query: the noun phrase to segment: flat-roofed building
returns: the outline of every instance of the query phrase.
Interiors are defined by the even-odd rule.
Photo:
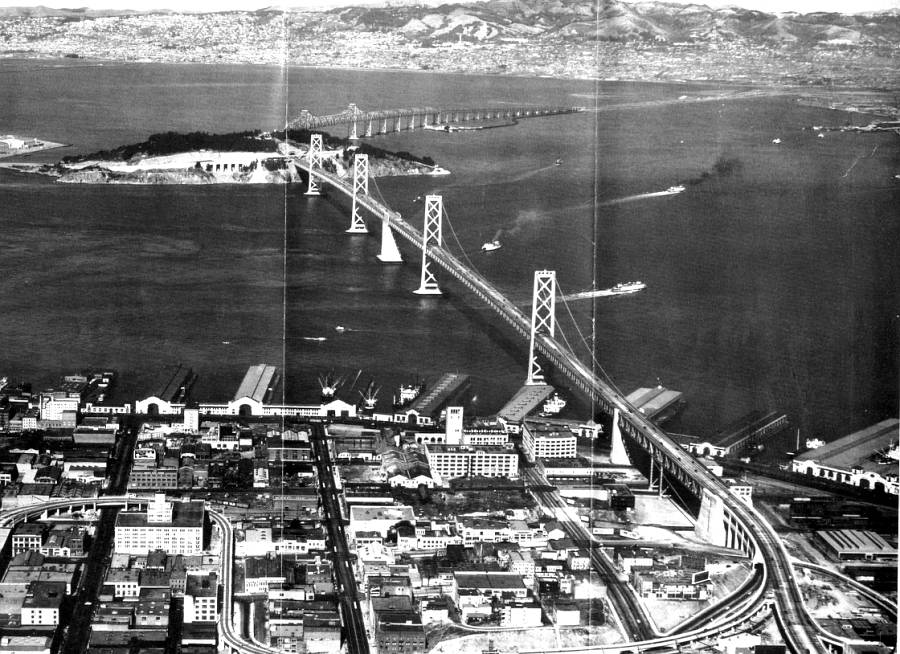
[[[498,413],[497,416],[499,421],[509,433],[519,433],[526,417],[532,413],[548,398],[553,394],[554,390],[551,385],[523,385]]]
[[[872,531],[844,529],[842,530],[825,530],[816,532],[829,548],[843,560],[872,560],[885,559],[896,560],[898,556],[898,549],[892,546],[880,535]]]
[[[115,548],[117,552],[136,555],[145,554],[149,551],[160,549],[171,555],[190,555],[202,553],[203,547],[203,525],[205,513],[205,502],[198,500],[167,502],[163,494],[157,494],[145,512],[121,512],[117,515],[115,529]]]
[[[513,572],[454,572],[454,579],[453,594],[454,600],[459,606],[459,597],[468,593],[476,593],[482,596],[512,599],[526,599],[528,592],[521,576]]]
[[[217,575],[213,573],[200,575],[194,574],[188,574],[184,595],[184,623],[207,622],[216,622],[218,618],[218,609],[217,598],[218,590]]]
[[[504,447],[486,445],[478,446],[433,444],[427,447],[426,453],[429,465],[445,482],[455,478],[472,476],[518,478],[518,454],[512,449]]]
[[[900,419],[891,418],[796,456],[792,463],[792,471],[830,480],[868,490],[880,491],[895,495],[900,494],[900,480],[898,476],[898,441],[900,437]]]
[[[524,422],[522,433],[522,447],[527,458],[531,461],[541,458],[574,458],[577,453],[577,436],[570,431],[550,429],[546,426]]]
[[[30,550],[38,551],[43,543],[44,534],[46,529],[44,525],[37,523],[26,523],[19,523],[13,530],[12,535],[12,553],[14,556],[22,552]]]
[[[66,595],[66,584],[62,582],[40,581],[34,581],[30,585],[22,607],[22,626],[55,626],[60,624],[60,607]]]
[[[0,636],[0,654],[50,654],[53,638],[48,636],[10,635]]]
[[[626,396],[626,400],[630,403],[639,411],[648,418],[657,422],[663,422],[677,413],[681,405],[682,393],[659,385],[653,388],[640,387]]]
[[[390,528],[404,521],[414,525],[416,520],[413,509],[408,506],[384,506],[354,505],[350,507],[350,521],[349,528],[351,540],[355,542],[357,533],[364,532],[375,532],[382,538],[386,537]]]

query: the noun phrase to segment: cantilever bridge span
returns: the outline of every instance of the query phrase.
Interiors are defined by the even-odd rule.
[[[317,116],[304,109],[299,116],[288,122],[287,128],[313,130],[342,125],[348,126],[350,139],[357,139],[360,126],[365,127],[364,135],[368,137],[375,135],[453,123],[495,120],[516,120],[525,118],[575,113],[585,111],[583,107],[536,105],[509,105],[489,107],[452,107],[436,108],[432,107],[406,108],[366,111],[359,109],[356,105],[351,103],[346,110],[335,114]]]
[[[727,545],[741,549],[766,569],[765,596],[746,606],[741,617],[755,616],[762,605],[772,606],[786,643],[794,654],[845,651],[848,641],[825,631],[810,616],[805,606],[791,560],[780,538],[768,522],[752,508],[736,497],[722,482],[662,430],[633,408],[619,391],[601,378],[549,334],[537,334],[535,347],[583,392],[606,411],[620,414],[620,427],[664,469],[707,503],[718,507],[717,520],[722,520]],[[430,245],[425,248],[430,258],[483,301],[526,340],[531,334],[530,319],[487,280],[440,246]],[[394,230],[417,248],[423,248],[422,233],[389,207],[366,194],[356,194],[356,202],[382,220],[382,229]],[[301,159],[295,162],[301,169],[349,196],[354,197],[353,188],[341,179]],[[723,609],[723,615],[709,617],[712,624],[720,624],[728,614],[733,621],[734,613]]]

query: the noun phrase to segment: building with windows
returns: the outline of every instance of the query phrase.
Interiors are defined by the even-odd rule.
[[[426,454],[430,468],[445,482],[453,478],[475,476],[514,478],[518,477],[518,454],[512,449],[504,447],[486,445],[474,447],[465,445],[450,445],[434,444],[426,446]]]
[[[21,622],[22,626],[56,626],[60,624],[60,607],[66,595],[66,586],[65,582],[41,581],[35,581],[30,584],[22,608],[22,615]]]
[[[546,425],[528,422],[523,423],[522,438],[522,447],[527,458],[531,461],[543,458],[574,458],[577,454],[577,435],[569,430],[559,430]]]
[[[12,533],[12,553],[14,556],[22,552],[29,550],[39,551],[43,543],[43,537],[45,529],[44,525],[37,523],[26,523],[28,522],[17,525]]]
[[[163,494],[156,494],[146,511],[135,511],[121,512],[117,515],[115,527],[115,548],[118,553],[138,555],[160,549],[171,555],[192,555],[201,553],[203,548],[203,528],[205,513],[204,501],[196,500],[168,502]]]
[[[898,468],[900,432],[900,419],[888,419],[799,455],[792,461],[792,471],[845,484],[865,490],[879,491],[895,495],[900,494],[900,480],[898,476]]]
[[[200,575],[196,574],[188,574],[184,594],[184,623],[207,622],[216,622],[218,618],[217,589],[217,575],[212,573]]]

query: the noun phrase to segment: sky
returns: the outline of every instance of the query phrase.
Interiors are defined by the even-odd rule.
[[[201,12],[216,11],[253,10],[271,6],[288,6],[300,9],[319,9],[351,5],[376,4],[376,0],[178,0],[0,0],[0,7],[41,5],[57,8],[88,7],[95,9],[127,9],[142,10],[176,8],[182,11],[197,11]],[[675,0],[664,0],[680,4],[705,4],[712,7],[735,6],[771,12],[794,11],[804,13],[819,11],[854,13],[873,11],[900,10],[900,0],[709,0],[705,1]],[[435,5],[468,0],[418,0],[424,4]],[[410,4],[407,0],[401,4]]]

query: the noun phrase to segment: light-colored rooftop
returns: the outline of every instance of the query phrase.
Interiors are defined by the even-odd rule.
[[[520,422],[554,392],[553,386],[549,385],[524,385],[515,394],[498,413],[498,416],[511,422]]]
[[[267,394],[277,382],[278,369],[274,366],[263,364],[260,364],[249,367],[233,399],[236,401],[242,398],[249,398],[261,403],[265,401]]]
[[[873,469],[874,463],[868,459],[875,452],[888,448],[892,443],[896,443],[900,434],[900,419],[892,418],[880,422],[862,430],[855,432],[824,445],[816,449],[810,450],[796,457],[797,461],[814,461],[822,465],[845,470],[858,466],[866,470]],[[895,473],[897,469],[896,463],[893,468]]]
[[[355,505],[350,507],[350,519],[351,523],[355,521],[387,520],[396,521],[407,520],[411,522],[415,522],[415,515],[411,506],[373,506]]]

